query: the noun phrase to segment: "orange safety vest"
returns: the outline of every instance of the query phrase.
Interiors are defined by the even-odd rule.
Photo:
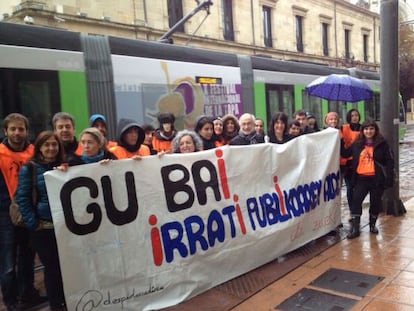
[[[358,136],[360,132],[361,131],[354,131],[351,129],[349,124],[343,124],[341,128],[340,135],[344,142],[344,147],[347,148],[353,143]],[[352,156],[347,158],[341,157],[340,158],[340,165],[342,166],[346,165],[347,161],[351,160]]]
[[[83,150],[81,144],[80,145],[79,141],[76,149],[74,153],[77,155],[82,155]]]
[[[138,150],[134,152],[131,152],[121,146],[114,146],[114,147],[110,149],[110,152],[114,154],[117,158],[118,159],[125,159],[133,157],[134,155],[145,156],[149,156],[150,154],[150,150],[148,146],[142,144]]]
[[[172,148],[172,141],[170,140],[164,140],[158,139],[155,137],[154,136],[152,141],[153,149],[157,151],[158,152],[164,151],[166,152],[170,152]]]
[[[34,148],[33,144],[29,144],[25,150],[21,151],[14,151],[10,149],[4,144],[0,142],[0,168],[7,187],[9,192],[10,198],[12,198],[17,187],[18,181],[18,177],[19,171],[21,167],[27,160],[33,156]]]
[[[117,146],[117,142],[115,141],[108,140],[107,143],[107,148],[110,149],[116,146]]]

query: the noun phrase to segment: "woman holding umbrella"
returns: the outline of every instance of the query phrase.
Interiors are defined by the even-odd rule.
[[[371,119],[366,119],[362,125],[359,136],[353,144],[347,149],[343,147],[343,142],[341,148],[341,156],[348,157],[352,155],[351,182],[353,189],[351,211],[351,228],[347,238],[352,239],[360,236],[360,219],[362,212],[362,203],[368,193],[370,194],[369,223],[370,232],[374,234],[379,234],[376,225],[377,218],[381,210],[381,198],[385,189],[393,185],[394,177],[393,173],[394,167],[394,161],[392,151],[385,139],[380,133],[377,123]]]

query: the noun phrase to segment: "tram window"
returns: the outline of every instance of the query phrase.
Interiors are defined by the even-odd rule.
[[[328,101],[328,111],[334,111],[338,113],[340,119],[340,123],[346,123],[347,106],[345,101]]]
[[[380,97],[378,93],[374,93],[373,99],[365,100],[364,104],[365,110],[365,118],[370,117],[368,118],[372,118],[378,121],[379,119],[380,121]]]
[[[293,86],[287,85],[266,85],[266,109],[269,120],[273,114],[280,111],[286,113],[289,117],[293,115],[294,109],[294,105]]]
[[[319,125],[323,125],[322,106],[322,99],[318,97],[312,96],[310,96],[304,89],[302,92],[302,97],[303,109],[307,112],[311,113],[316,119]]]
[[[60,99],[58,83],[58,73],[53,71],[35,70],[9,69],[0,69],[0,110],[3,118],[8,114],[12,112],[18,112],[28,117],[30,124],[29,137],[32,141],[40,131],[51,128],[50,121],[53,114],[60,110]]]

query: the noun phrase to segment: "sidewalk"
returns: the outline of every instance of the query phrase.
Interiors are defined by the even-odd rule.
[[[414,310],[414,197],[404,203],[407,213],[398,217],[388,215],[381,216],[378,221],[379,235],[369,234],[369,229],[367,225],[362,228],[361,237],[352,240],[344,239],[325,251],[286,275],[231,310],[235,311],[247,311],[276,310],[293,311],[293,309],[281,309],[275,308],[301,290],[306,289],[352,299],[356,301],[351,309],[329,309],[333,310],[382,310],[386,311],[393,310]],[[309,284],[331,268],[347,270],[384,278],[363,296],[346,294],[330,289],[322,289]],[[301,301],[302,305],[297,304],[295,310],[309,310],[322,311],[322,308],[311,308],[318,296],[307,298],[309,301]],[[368,213],[364,208],[364,214]]]

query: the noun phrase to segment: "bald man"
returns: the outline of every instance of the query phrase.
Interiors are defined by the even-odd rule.
[[[264,139],[263,135],[258,135],[255,130],[255,118],[251,113],[246,113],[240,116],[239,121],[240,129],[238,135],[230,141],[230,145],[247,145],[260,143],[264,143]]]

